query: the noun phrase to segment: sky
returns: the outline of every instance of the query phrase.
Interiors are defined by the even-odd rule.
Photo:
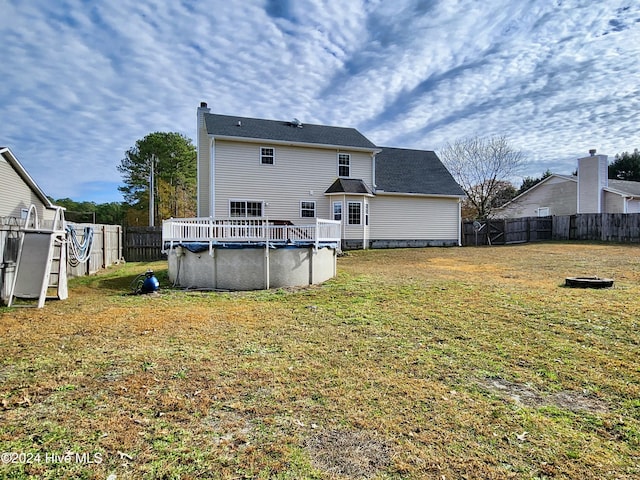
[[[357,128],[376,145],[437,151],[461,138],[505,135],[513,148],[522,151],[526,162],[516,185],[524,176],[540,177],[545,170],[569,175],[592,147],[612,158],[615,154],[640,148],[640,3],[636,0],[253,0],[0,0],[0,146],[8,146],[43,191],[51,197],[101,203],[124,200],[117,189],[123,180],[116,168],[136,141],[155,131],[179,132],[196,142],[196,108],[204,100],[214,113],[288,121]]]

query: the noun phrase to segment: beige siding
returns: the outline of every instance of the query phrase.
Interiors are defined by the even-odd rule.
[[[609,192],[604,192],[604,200],[603,213],[632,213],[634,212],[625,212],[624,209],[625,198],[620,195]]]
[[[338,198],[343,202],[343,213],[342,217],[343,221],[343,238],[350,240],[361,240],[368,237],[369,229],[365,224],[365,210],[367,202],[371,203],[371,199],[367,197],[350,195],[340,197],[334,197],[332,201],[337,201]],[[349,212],[349,203],[352,202],[361,203],[361,223],[352,225],[348,224]]]
[[[460,221],[458,199],[454,198],[411,196],[395,196],[379,194],[371,200],[370,213],[370,240],[458,240],[459,223]]]
[[[337,178],[337,150],[277,145],[266,143],[245,143],[215,140],[215,216],[224,217],[229,216],[229,199],[260,201],[265,202],[263,214],[273,219],[290,220],[295,223],[304,223],[310,220],[300,216],[300,201],[316,201],[316,215],[320,218],[332,218],[331,199],[323,193]],[[351,154],[351,177],[362,179],[370,186],[371,182],[371,157],[369,153],[353,152],[346,152]],[[275,149],[275,165],[260,165],[260,147],[270,147]]]
[[[0,216],[21,218],[21,209],[28,209],[32,204],[36,206],[38,213],[39,219],[45,219],[45,206],[39,198],[17,173],[4,157],[0,156]]]
[[[577,209],[577,182],[560,178],[553,178],[542,184],[536,186],[519,198],[513,201],[507,206],[496,213],[496,216],[503,218],[513,218],[538,216],[538,208],[549,207],[549,215],[571,215],[576,213]]]

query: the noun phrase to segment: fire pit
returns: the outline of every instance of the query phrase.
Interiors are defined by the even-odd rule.
[[[565,280],[565,285],[569,287],[578,288],[609,288],[613,286],[614,280],[606,278],[602,278],[595,276],[588,277],[567,277]]]

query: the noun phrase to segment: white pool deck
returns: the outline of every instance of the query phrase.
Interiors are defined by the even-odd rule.
[[[180,287],[221,290],[252,290],[298,286],[322,283],[336,275],[336,261],[341,243],[341,222],[314,218],[312,224],[295,225],[287,221],[272,220],[265,218],[187,218],[183,219],[170,219],[163,222],[163,249],[168,257],[170,281]]]

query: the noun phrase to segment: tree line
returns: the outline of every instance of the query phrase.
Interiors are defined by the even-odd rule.
[[[115,224],[130,226],[145,226],[151,223],[150,207],[153,203],[153,224],[161,225],[162,220],[172,217],[192,217],[196,215],[197,188],[196,149],[191,140],[184,135],[174,132],[154,132],[137,141],[134,146],[128,149],[117,167],[123,178],[123,185],[117,188],[123,195],[125,201],[100,204],[91,201],[77,202],[69,198],[51,199],[52,203],[66,208],[65,216],[67,220],[82,223]],[[150,202],[152,193],[154,202]]]

